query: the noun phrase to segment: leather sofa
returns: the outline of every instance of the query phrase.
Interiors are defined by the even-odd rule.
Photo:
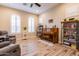
[[[21,51],[20,46],[19,44],[10,44],[10,41],[5,42],[7,41],[3,42],[1,42],[0,45],[0,56],[20,56],[21,55]]]
[[[16,40],[16,36],[12,34],[10,34],[6,31],[1,31],[0,29],[0,43],[5,41],[9,41],[14,44],[15,44]]]
[[[0,56],[20,56],[21,55],[21,51],[20,46],[21,45],[15,44],[16,43],[16,39],[15,35],[8,34],[8,32],[6,31],[0,31],[0,37],[1,35],[0,40],[1,40],[0,43]]]
[[[0,48],[2,48],[6,46],[10,45],[10,41],[4,41],[6,42],[1,42],[0,44]]]

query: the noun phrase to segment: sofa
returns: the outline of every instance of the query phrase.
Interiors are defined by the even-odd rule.
[[[4,41],[6,42],[1,42],[0,45],[0,56],[20,56],[21,55],[21,51],[20,46],[19,44],[10,44],[10,41]]]
[[[9,41],[14,44],[16,43],[16,36],[12,34],[10,34],[6,31],[1,31],[0,29],[0,43],[5,41]]]
[[[16,44],[16,36],[11,34],[7,34],[9,33],[6,31],[0,31],[0,56],[20,56],[21,55],[21,51],[20,46],[19,44]]]
[[[6,46],[10,45],[10,41],[4,41],[6,42],[1,42],[0,44],[0,48],[2,48]]]

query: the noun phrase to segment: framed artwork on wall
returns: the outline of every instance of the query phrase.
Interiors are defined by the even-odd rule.
[[[53,23],[53,19],[49,19],[48,21],[49,23]]]

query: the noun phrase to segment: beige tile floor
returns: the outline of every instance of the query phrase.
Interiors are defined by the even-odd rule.
[[[34,36],[35,37],[30,37],[26,39],[28,40],[24,40],[20,39],[16,42],[19,44],[20,44],[21,50],[21,55],[24,56],[74,56],[79,55],[78,51],[76,51],[76,50],[66,46],[58,44],[53,44],[53,43],[42,40]]]

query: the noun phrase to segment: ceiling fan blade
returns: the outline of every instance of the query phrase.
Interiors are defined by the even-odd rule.
[[[32,4],[29,6],[32,7],[34,5]]]
[[[34,4],[37,5],[39,7],[41,7],[41,5],[37,3]]]

